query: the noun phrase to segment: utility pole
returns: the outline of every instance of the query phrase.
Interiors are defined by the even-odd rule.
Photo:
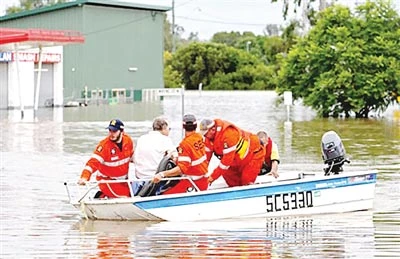
[[[176,1],[172,0],[172,53],[175,53],[176,48],[176,44],[175,39],[176,41],[175,33],[176,29],[175,31],[175,2]]]

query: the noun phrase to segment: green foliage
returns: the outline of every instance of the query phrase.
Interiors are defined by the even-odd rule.
[[[296,29],[300,26],[299,22],[295,21],[291,21],[288,26],[284,28],[281,37],[285,46],[285,53],[289,52],[288,51],[297,41],[298,36],[296,34]]]
[[[173,69],[171,65],[172,55],[170,52],[166,51],[165,53],[164,51],[164,83],[166,88],[180,88],[182,84],[181,75],[178,71],[174,70]]]
[[[274,73],[273,69],[262,64],[259,64],[254,67],[249,65],[241,67],[237,71],[227,74],[225,74],[218,72],[216,74],[212,79],[207,89],[218,90],[259,90],[274,89],[275,87],[272,80],[268,80]]]
[[[272,37],[264,37],[262,44],[263,56],[264,59],[266,63],[271,64],[272,64],[276,63],[277,59],[277,55],[281,53],[287,53],[288,50],[286,45],[284,41],[281,37],[274,36]]]
[[[176,82],[170,83],[180,75],[181,82],[185,85],[187,89],[198,89],[198,85],[202,82],[204,90],[252,90],[275,89],[277,85],[277,75],[282,59],[297,39],[295,32],[296,23],[292,23],[289,29],[285,29],[285,33],[282,37],[274,36],[269,37],[261,36],[256,36],[252,33],[246,32],[242,34],[238,32],[220,32],[213,35],[212,43],[188,43],[185,45],[181,45],[170,61],[166,62],[165,77],[166,87],[173,87],[178,86]]]
[[[165,12],[164,17],[163,29],[164,41],[164,51],[168,51],[171,52],[172,50],[172,26],[168,19],[167,20],[167,15]]]
[[[322,11],[316,25],[310,32],[308,36],[303,39],[290,51],[281,68],[278,81],[279,87],[277,92],[281,94],[287,90],[292,91],[294,98],[302,98],[305,104],[314,107],[322,117],[337,116],[342,113],[347,117],[353,114],[357,117],[368,117],[370,110],[383,110],[400,95],[400,20],[397,14],[387,1],[378,1],[377,3],[371,2],[358,6],[354,16],[347,7],[339,6],[333,6]]]
[[[246,51],[227,46],[223,44],[209,43],[193,43],[186,47],[179,49],[168,64],[173,68],[169,73],[173,71],[179,71],[183,83],[187,89],[198,89],[198,85],[202,82],[204,90],[217,90],[221,89],[228,90],[271,89],[275,86],[270,78],[276,73],[274,67],[267,67],[260,59]]]
[[[221,32],[215,33],[211,39],[211,42],[215,43],[219,43],[234,47],[235,45],[236,47],[244,42],[248,42],[246,41],[251,40],[255,37],[254,33],[250,32],[244,32],[243,34],[239,32],[235,32],[231,31],[233,32]],[[245,50],[245,45],[244,48]]]

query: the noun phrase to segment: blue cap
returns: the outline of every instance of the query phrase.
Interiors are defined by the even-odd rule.
[[[120,130],[123,131],[124,129],[124,125],[122,121],[118,119],[115,119],[111,120],[108,127],[107,128],[112,131],[116,131]]]

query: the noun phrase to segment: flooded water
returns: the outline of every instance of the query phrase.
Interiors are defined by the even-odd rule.
[[[20,111],[0,111],[1,140],[0,175],[0,258],[213,258],[400,258],[400,119],[389,116],[384,118],[360,120],[350,119],[317,119],[312,111],[299,105],[291,107],[289,118],[285,106],[276,103],[275,93],[268,92],[186,92],[183,104],[180,97],[165,97],[163,101],[105,106],[94,106],[70,108],[40,109],[36,115],[27,109],[24,119],[20,118]],[[341,137],[351,162],[347,167],[360,167],[379,170],[373,210],[365,212],[276,219],[263,218],[237,221],[197,222],[136,222],[86,221],[68,202],[68,197],[63,185],[64,181],[76,182],[84,165],[98,142],[107,134],[106,126],[111,118],[120,117],[125,123],[127,132],[136,141],[139,136],[149,131],[154,117],[164,115],[169,118],[172,126],[172,139],[177,145],[182,136],[181,126],[182,106],[184,111],[193,113],[199,118],[222,118],[233,122],[245,129],[253,131],[267,130],[280,147],[281,162],[280,171],[283,175],[285,169],[322,170],[323,164],[320,143],[323,133],[334,129]]]

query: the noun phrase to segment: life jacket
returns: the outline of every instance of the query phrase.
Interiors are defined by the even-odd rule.
[[[215,124],[216,130],[215,137],[213,141],[213,150],[215,155],[220,159],[226,154],[235,151],[236,154],[235,157],[236,160],[244,160],[249,152],[250,144],[250,137],[251,133],[245,131],[240,129],[233,124],[229,122],[219,119],[215,119]],[[224,138],[224,133],[228,128],[232,128],[236,130],[239,134],[235,136],[228,136],[236,139],[232,142],[236,142],[236,146],[227,147]]]
[[[91,157],[87,163],[82,173],[82,176],[89,180],[91,174],[97,171],[96,179],[99,180],[105,179],[103,180],[120,180],[127,179],[129,167],[129,164],[132,158],[134,148],[133,147],[133,143],[131,139],[127,134],[123,134],[122,139],[122,149],[119,148],[117,144],[112,141],[107,137],[101,141],[100,141]]]
[[[239,168],[243,168],[250,164],[257,152],[259,158],[255,160],[260,161],[259,165],[261,168],[264,156],[264,150],[257,135],[251,133],[240,129],[233,124],[222,120],[216,119],[215,121],[216,132],[213,141],[213,150],[216,155],[220,157],[220,162],[213,172],[210,176],[214,181],[216,179],[232,168],[237,171]],[[261,169],[257,167],[256,171],[258,172]]]
[[[187,136],[182,140],[177,149],[178,153],[178,162],[177,164],[180,168],[183,174],[188,175],[203,176],[207,173],[208,169],[208,163],[206,155],[205,146],[202,135],[198,133],[194,133]]]

